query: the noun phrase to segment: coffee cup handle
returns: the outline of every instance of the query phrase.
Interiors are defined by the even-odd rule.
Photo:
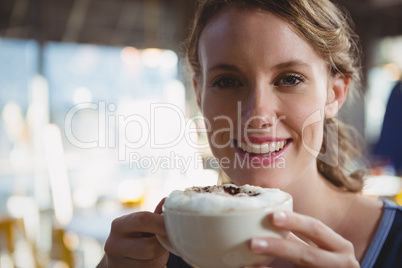
[[[176,249],[174,247],[170,241],[168,237],[161,236],[156,234],[156,237],[160,244],[166,249],[170,252],[174,254],[175,255],[180,257],[180,255]]]

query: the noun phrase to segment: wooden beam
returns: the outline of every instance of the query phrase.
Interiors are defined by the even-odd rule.
[[[62,42],[78,42],[79,40],[80,29],[81,29],[84,23],[88,8],[91,2],[91,0],[75,0],[74,4],[70,13],[69,19],[68,20],[66,26],[65,32],[62,38]]]
[[[110,45],[125,45],[127,44],[132,31],[134,31],[135,26],[140,22],[139,18],[142,16],[141,12],[142,10],[141,3],[136,1],[129,0],[124,2],[121,6],[121,10],[116,26],[115,31],[112,35],[110,41]]]
[[[10,22],[5,34],[7,36],[18,37],[16,38],[21,37],[20,35],[22,30],[24,29],[24,25],[23,25],[25,17],[26,17],[29,0],[15,0],[12,12],[10,19]]]
[[[143,0],[143,7],[144,29],[145,42],[144,46],[147,47],[158,47],[159,45],[158,34],[157,36],[158,30],[160,17],[159,10],[159,0]]]

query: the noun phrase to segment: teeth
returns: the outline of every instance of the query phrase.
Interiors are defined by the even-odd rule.
[[[260,147],[260,153],[264,154],[269,153],[270,149],[269,145],[267,144],[262,144]]]
[[[280,141],[278,142],[269,142],[261,144],[247,144],[243,142],[239,143],[239,147],[244,151],[249,152],[247,153],[262,154],[272,153],[280,150],[286,145],[286,141]]]
[[[247,148],[249,152],[261,153],[260,152],[260,145],[256,144],[248,144]]]
[[[270,151],[275,151],[276,146],[277,142],[272,142],[270,145]],[[279,149],[279,146],[278,147]]]

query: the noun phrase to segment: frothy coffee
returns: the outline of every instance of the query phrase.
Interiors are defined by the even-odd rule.
[[[278,189],[268,188],[263,188],[256,186],[247,185],[239,186],[232,184],[225,184],[223,185],[219,185],[203,187],[198,187],[196,186],[188,188],[182,191],[178,190],[172,192],[166,200],[164,206],[169,209],[192,212],[207,213],[237,212],[254,210],[269,207],[274,207],[277,205],[282,203],[289,198],[288,194]]]

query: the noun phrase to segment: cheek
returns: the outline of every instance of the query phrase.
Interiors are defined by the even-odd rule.
[[[217,148],[221,149],[230,146],[231,141],[235,135],[236,127],[236,113],[228,103],[223,102],[216,98],[212,98],[208,99],[208,96],[205,96],[203,104],[208,104],[203,107],[203,114],[205,119],[210,126],[210,130],[208,134],[209,141],[212,148]]]
[[[315,123],[307,126],[303,129],[303,147],[311,154],[316,157],[320,152],[322,144],[323,136],[323,125],[320,121],[319,123]]]
[[[211,124],[216,126],[215,130],[221,127],[227,127],[230,125],[235,125],[237,121],[237,101],[230,98],[218,95],[211,93],[205,93],[203,96],[202,106],[202,110],[204,117],[208,118]]]
[[[313,106],[299,110],[297,127],[299,130],[299,137],[301,137],[301,140],[300,144],[308,151],[316,156],[319,152],[321,148],[323,135],[323,125],[325,118],[324,111],[323,107],[316,105],[315,107]]]

